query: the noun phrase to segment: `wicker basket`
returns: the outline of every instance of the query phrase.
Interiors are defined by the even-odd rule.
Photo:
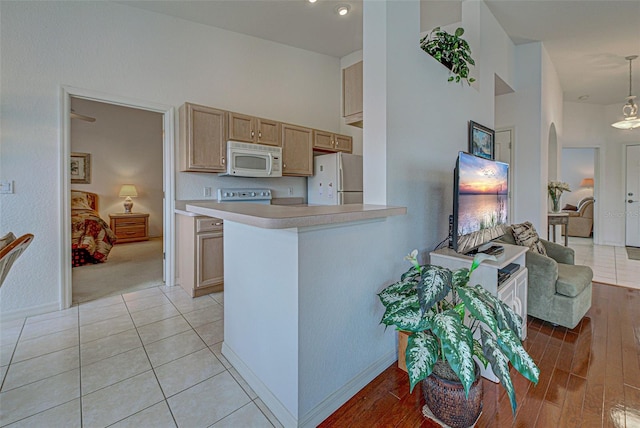
[[[479,366],[476,363],[476,378],[470,388],[468,398],[465,396],[465,392],[462,383],[445,379],[439,376],[434,372],[422,382],[422,389],[426,404],[436,418],[447,425],[453,428],[467,428],[473,426],[477,420],[482,410],[482,404],[483,392]]]

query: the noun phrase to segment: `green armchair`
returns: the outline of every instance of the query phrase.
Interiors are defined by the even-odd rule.
[[[527,313],[532,316],[546,321],[572,329],[579,323],[591,306],[593,272],[588,266],[574,265],[575,254],[573,249],[541,239],[540,240],[547,252],[547,256],[536,253],[530,250],[526,252],[525,261],[528,272],[528,304]],[[512,233],[511,227],[507,227],[507,233],[499,239],[507,244],[517,245]]]

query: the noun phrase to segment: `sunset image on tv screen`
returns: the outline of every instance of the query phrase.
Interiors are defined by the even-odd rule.
[[[492,161],[484,158],[462,153],[459,158],[458,217],[458,234],[462,235],[507,223],[508,169],[508,164]]]

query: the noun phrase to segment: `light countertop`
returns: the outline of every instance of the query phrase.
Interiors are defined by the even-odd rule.
[[[184,208],[185,212],[214,217],[267,229],[282,229],[334,224],[375,219],[381,219],[386,217],[406,214],[406,208],[389,206],[356,204],[324,206],[326,205],[298,206],[266,205],[247,203],[227,202],[219,203],[215,201],[186,201]],[[176,202],[176,210],[180,209]]]

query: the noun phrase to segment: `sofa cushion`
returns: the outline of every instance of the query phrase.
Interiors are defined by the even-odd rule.
[[[591,267],[579,265],[570,265],[558,263],[558,278],[556,282],[556,293],[569,297],[576,297],[592,282],[593,274]]]
[[[514,224],[511,226],[513,235],[517,245],[529,247],[530,250],[539,254],[546,255],[546,250],[544,246],[540,241],[540,239],[534,227],[531,222],[525,222],[521,224]]]
[[[566,204],[562,209],[563,211],[568,210],[573,211],[577,211],[577,206],[569,204]]]

